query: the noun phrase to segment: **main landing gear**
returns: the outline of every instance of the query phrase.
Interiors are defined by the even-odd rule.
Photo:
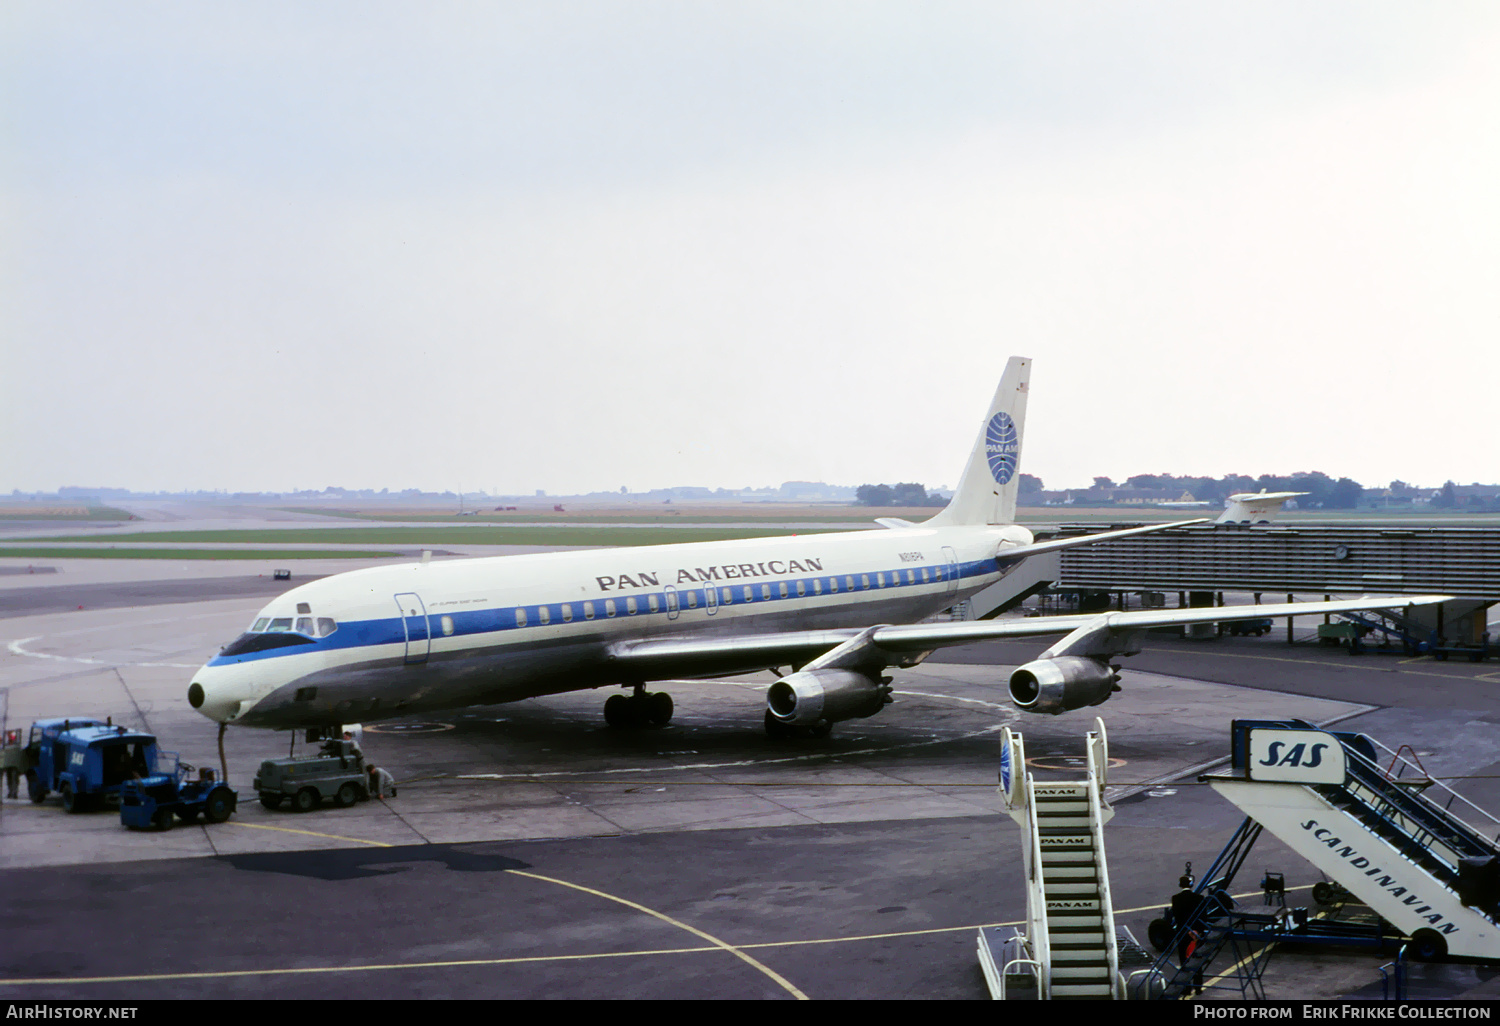
[[[605,719],[609,726],[616,728],[663,727],[670,723],[675,708],[670,694],[663,692],[646,692],[643,686],[637,686],[630,696],[616,694],[607,699],[604,706]]]

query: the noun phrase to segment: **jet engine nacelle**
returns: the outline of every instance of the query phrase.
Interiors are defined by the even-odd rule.
[[[1065,656],[1052,659],[1035,660],[1020,667],[1010,677],[1009,689],[1013,703],[1025,712],[1056,714],[1102,703],[1117,689],[1118,676],[1107,663],[1088,657]]]
[[[813,726],[822,721],[830,723],[853,718],[868,717],[880,711],[890,700],[890,686],[855,671],[829,668],[810,670],[793,673],[775,682],[767,692],[767,708],[776,719],[789,726]]]

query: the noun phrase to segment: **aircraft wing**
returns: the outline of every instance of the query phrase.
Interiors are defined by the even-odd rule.
[[[1209,518],[1193,519],[1055,539],[1012,548],[1003,548],[998,555],[1007,560],[1020,556],[1024,557],[1101,541],[1121,538],[1209,522]]]
[[[1064,634],[1068,636],[1040,655],[1042,659],[1074,654],[1099,658],[1139,651],[1138,635],[1151,628],[1198,623],[1273,618],[1401,607],[1446,601],[1450,595],[1366,596],[1346,600],[1135,611],[1017,619],[890,625],[868,628],[868,642],[896,664],[915,654],[979,641]],[[803,664],[855,639],[866,631],[851,629],[705,637],[662,638],[618,643],[610,649],[614,664],[647,677],[708,675],[735,672],[727,667]]]

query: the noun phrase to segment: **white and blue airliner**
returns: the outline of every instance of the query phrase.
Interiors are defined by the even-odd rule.
[[[1442,596],[1390,597],[1231,608],[1158,610],[1010,620],[920,623],[1000,580],[1032,554],[1179,526],[1162,524],[1037,543],[1014,519],[1031,360],[1010,359],[950,504],[923,524],[883,519],[880,530],[425,562],[350,571],[295,587],[261,609],[245,632],[194,674],[187,694],[192,707],[218,723],[267,728],[333,727],[600,687],[625,688],[603,704],[611,726],[664,725],[672,717],[672,698],[647,687],[656,680],[729,676],[774,667],[792,668],[768,687],[765,725],[771,735],[826,734],[836,721],[876,714],[890,701],[888,667],[912,667],[937,648],[989,639],[1063,633],[1067,636],[1010,675],[1009,696],[1025,712],[1058,713],[1099,704],[1120,688],[1114,657],[1136,653],[1148,627],[1377,608],[1440,600]]]

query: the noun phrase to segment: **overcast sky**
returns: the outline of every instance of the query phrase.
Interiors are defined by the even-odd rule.
[[[908,480],[953,485],[1008,355],[1036,359],[1021,467],[1054,487],[1086,485],[1093,475],[1329,472],[1371,485],[1500,479],[1500,7],[1492,3],[744,2],[325,3],[7,3],[0,17],[0,492],[96,484],[140,489],[457,488],[507,492]]]

